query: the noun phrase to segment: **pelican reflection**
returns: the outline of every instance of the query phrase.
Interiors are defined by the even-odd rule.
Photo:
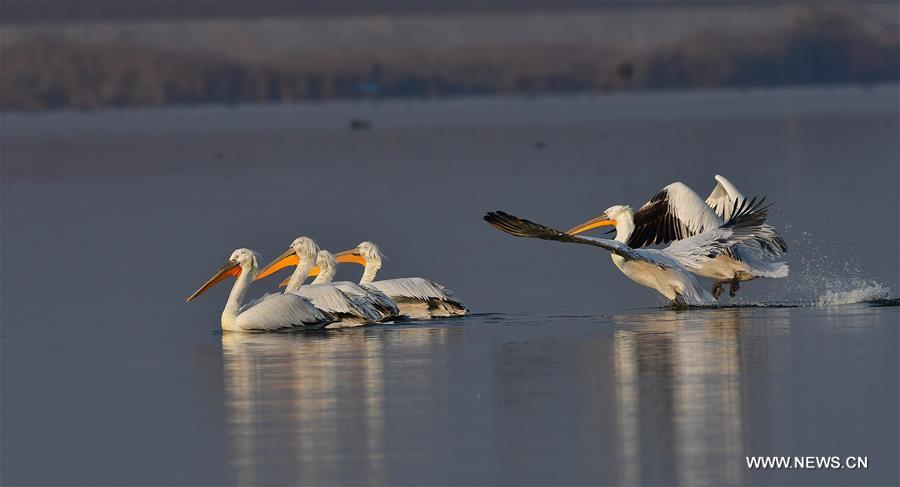
[[[742,406],[748,385],[743,382],[744,360],[765,361],[766,357],[743,357],[741,341],[749,335],[743,328],[750,325],[742,309],[690,311],[668,310],[641,315],[617,316],[612,319],[623,326],[615,332],[613,342],[618,464],[618,484],[625,485],[660,482],[666,479],[678,479],[679,485],[738,485],[744,483],[744,439]],[[788,326],[779,327],[779,320],[786,321],[785,312],[775,310],[767,316],[769,324],[787,332]]]
[[[402,326],[327,332],[320,334],[222,334],[225,404],[231,448],[231,464],[239,485],[281,484],[320,485],[384,485],[389,483],[386,452],[388,378],[392,377],[422,394],[411,397],[402,390],[396,391],[392,414],[403,418],[405,429],[411,431],[424,427],[420,438],[430,438],[434,433],[426,429],[439,408],[447,406],[430,392],[439,387],[434,381],[435,373],[446,367],[440,355],[430,352],[442,348],[462,332],[457,328]]]
[[[226,410],[232,447],[231,464],[240,485],[281,483],[286,479],[305,485],[321,485],[339,482],[346,473],[341,470],[340,459],[349,456],[366,459],[353,472],[360,477],[345,480],[355,484],[384,485],[384,421],[383,417],[384,381],[381,341],[363,333],[293,334],[232,334],[222,334]]]

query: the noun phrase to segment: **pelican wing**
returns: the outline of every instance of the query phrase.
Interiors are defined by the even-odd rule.
[[[766,224],[761,227],[755,238],[749,241],[740,248],[740,252],[750,258],[767,259],[776,257],[787,251],[787,245],[772,226]],[[721,175],[715,175],[716,185],[706,201],[707,205],[713,209],[716,214],[726,221],[730,219],[736,203],[744,201],[746,197],[727,179]]]
[[[381,314],[370,305],[353,300],[332,284],[310,284],[302,287],[295,293],[307,299],[317,308],[333,315],[352,317],[370,321],[377,321],[382,318]]]
[[[534,238],[597,246],[628,259],[643,259],[641,255],[627,245],[614,240],[595,238],[579,235],[573,235],[500,211],[486,213],[484,219],[493,226],[504,232],[517,237]]]
[[[386,318],[399,316],[399,309],[394,301],[389,298],[385,293],[373,287],[364,287],[352,282],[345,281],[331,283],[356,303],[366,306],[372,306],[382,315],[382,319]]]
[[[712,192],[706,200],[706,204],[713,209],[716,214],[720,216],[723,220],[728,220],[731,216],[731,211],[736,201],[740,201],[745,199],[742,193],[727,179],[723,176],[715,174],[714,178],[717,182]]]
[[[396,298],[399,297],[425,301],[431,299],[458,303],[461,307],[462,305],[454,295],[454,293],[440,284],[423,278],[416,277],[412,278],[400,278],[375,281],[370,285],[388,296]]]
[[[750,200],[735,201],[730,212],[732,216],[728,221],[716,228],[705,231],[697,235],[676,241],[663,250],[687,268],[699,269],[707,259],[713,258],[717,255],[732,252],[734,247],[752,240],[758,238],[764,224],[767,214],[768,206],[763,206],[765,198],[759,200],[755,197]]]
[[[723,220],[692,190],[682,182],[675,182],[665,187],[633,214],[635,228],[627,242],[630,247],[635,248],[656,244],[661,244],[689,237],[720,226]]]
[[[379,306],[389,313],[392,316],[399,316],[399,309],[394,301],[384,292],[373,286],[368,285],[366,286],[361,286],[377,301]]]
[[[305,299],[299,296],[291,294],[267,294],[244,307],[237,317],[236,322],[239,327],[248,331],[272,331],[295,328],[319,329],[334,321],[331,316],[318,309]]]

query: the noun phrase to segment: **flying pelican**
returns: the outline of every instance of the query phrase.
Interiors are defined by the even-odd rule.
[[[316,307],[338,318],[337,322],[327,326],[331,328],[353,327],[372,323],[384,319],[383,315],[372,302],[360,299],[353,299],[331,284],[318,280],[308,285],[302,285],[312,269],[317,263],[319,256],[319,248],[313,240],[308,237],[298,237],[285,252],[261,270],[254,280],[260,280],[285,267],[293,265],[296,267],[285,289],[285,294],[296,294],[308,299]]]
[[[288,329],[320,329],[335,321],[332,317],[313,306],[308,300],[293,294],[268,294],[244,306],[241,303],[251,282],[257,273],[258,261],[256,254],[250,250],[241,248],[234,251],[226,264],[201,287],[186,299],[189,302],[228,277],[234,276],[236,280],[221,316],[221,326],[224,331],[272,331]]]
[[[320,250],[317,255],[316,264],[309,272],[308,277],[316,277],[312,284],[323,283],[332,284],[353,300],[362,300],[372,303],[382,314],[382,321],[389,321],[402,316],[396,303],[384,293],[376,288],[370,286],[364,287],[352,282],[346,281],[332,282],[337,270],[338,263],[333,254],[325,250]],[[280,282],[279,287],[287,287],[291,276]]]
[[[718,227],[731,218],[733,212],[745,198],[727,179],[720,175],[715,175],[717,185],[705,203],[692,189],[680,182],[672,183],[662,189],[633,214],[634,229],[625,243],[632,248],[639,248],[654,244],[662,244],[697,235],[707,230]],[[780,278],[788,276],[789,268],[786,263],[772,260],[787,251],[786,244],[770,225],[764,224],[754,237],[717,255],[714,259],[706,259],[699,268],[687,270],[697,275],[714,279],[713,294],[716,299],[722,294],[724,284],[731,283],[729,294],[734,298],[739,288],[739,282],[751,280],[759,277]],[[567,233],[576,235],[597,227],[612,225],[603,215],[571,228]]]
[[[702,287],[699,281],[689,270],[699,269],[706,261],[738,244],[754,237],[759,231],[765,220],[767,208],[755,199],[736,205],[729,221],[693,236],[675,242],[663,249],[638,249],[630,247],[627,242],[635,229],[633,210],[627,206],[617,205],[609,208],[596,220],[597,226],[614,224],[616,231],[615,240],[586,237],[563,232],[499,211],[486,213],[484,219],[500,230],[515,236],[537,238],[598,246],[611,252],[614,263],[624,274],[639,284],[656,290],[676,305],[705,306],[716,304],[716,298]]]
[[[350,262],[363,265],[365,269],[358,285],[368,288],[375,288],[390,297],[398,306],[401,314],[414,318],[423,319],[465,315],[468,311],[467,307],[454,296],[453,292],[438,283],[422,278],[402,278],[374,281],[376,275],[382,264],[383,255],[375,244],[368,241],[364,241],[354,248],[334,255],[338,262]]]

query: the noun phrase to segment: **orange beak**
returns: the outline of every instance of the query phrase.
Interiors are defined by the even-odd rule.
[[[272,262],[266,266],[259,272],[254,280],[255,281],[262,279],[286,267],[293,266],[297,266],[299,263],[299,258],[293,248],[290,248]]]
[[[314,266],[308,273],[308,277],[313,277],[317,276],[320,272],[320,268],[318,266]],[[282,288],[286,287],[291,277],[292,276],[287,276],[277,287]]]
[[[205,292],[226,278],[232,276],[236,277],[240,275],[242,271],[242,269],[236,261],[229,260],[224,266],[201,287],[185,300],[189,302]]]
[[[335,254],[335,259],[340,263],[355,263],[364,266],[366,265],[366,261],[364,257],[362,257],[357,248],[352,249]]]
[[[592,229],[604,226],[616,226],[616,221],[612,219],[608,219],[605,215],[601,215],[601,216],[594,218],[576,226],[566,232],[568,235],[576,235]]]

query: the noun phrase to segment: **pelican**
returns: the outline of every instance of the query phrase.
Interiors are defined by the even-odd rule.
[[[246,305],[240,306],[249,285],[257,273],[258,261],[256,254],[250,250],[241,248],[234,251],[224,266],[186,300],[191,301],[226,278],[233,276],[236,280],[221,316],[221,326],[224,331],[273,331],[289,329],[320,329],[333,322],[334,318],[313,306],[307,299],[293,294],[269,294]]]
[[[674,304],[692,306],[708,306],[716,304],[716,299],[710,292],[706,291],[691,270],[699,269],[706,261],[738,244],[754,237],[759,231],[765,220],[768,209],[754,199],[736,205],[729,221],[693,236],[675,242],[663,249],[638,249],[630,247],[627,242],[635,230],[633,210],[629,206],[618,205],[608,208],[596,221],[597,225],[615,225],[616,235],[614,240],[580,236],[562,232],[500,211],[486,213],[484,219],[500,230],[515,236],[537,238],[598,246],[610,252],[614,263],[625,275],[639,284],[656,290]]]
[[[376,275],[382,264],[383,256],[378,247],[372,242],[364,241],[354,248],[334,255],[338,262],[350,262],[362,265],[365,269],[359,282],[360,286],[377,289],[392,299],[397,305],[401,314],[414,318],[423,319],[465,315],[468,311],[467,307],[454,296],[453,292],[438,283],[420,277],[408,278],[402,278],[374,281]]]
[[[732,217],[733,212],[745,198],[727,179],[720,175],[716,175],[716,186],[705,203],[692,189],[680,182],[672,183],[662,189],[633,214],[634,229],[625,243],[632,248],[639,248],[654,244],[662,244],[697,235],[709,229],[717,228]],[[734,298],[739,288],[739,282],[751,280],[759,277],[782,278],[788,276],[789,268],[786,263],[772,260],[787,251],[786,244],[770,225],[764,224],[754,237],[719,254],[713,259],[706,259],[699,268],[689,268],[690,272],[700,276],[714,279],[713,294],[717,300],[722,293],[724,284],[731,283],[729,295]],[[567,233],[577,235],[591,229],[612,224],[602,215],[569,229]]]
[[[295,294],[306,298],[316,307],[336,317],[338,321],[328,326],[330,328],[354,327],[372,323],[384,319],[383,315],[372,302],[360,299],[354,300],[332,284],[323,282],[319,278],[309,285],[302,285],[319,258],[319,248],[313,240],[308,237],[298,237],[285,252],[261,270],[254,280],[260,280],[285,267],[293,265],[296,267],[285,289],[285,294]]]
[[[368,302],[375,306],[382,315],[381,321],[390,321],[402,316],[396,303],[384,293],[376,288],[370,286],[364,287],[352,282],[346,281],[332,282],[337,270],[338,263],[334,255],[326,250],[320,250],[317,255],[316,264],[309,272],[308,277],[315,277],[313,284],[321,283],[332,284],[352,299]],[[287,287],[291,276],[279,283],[279,287]]]

